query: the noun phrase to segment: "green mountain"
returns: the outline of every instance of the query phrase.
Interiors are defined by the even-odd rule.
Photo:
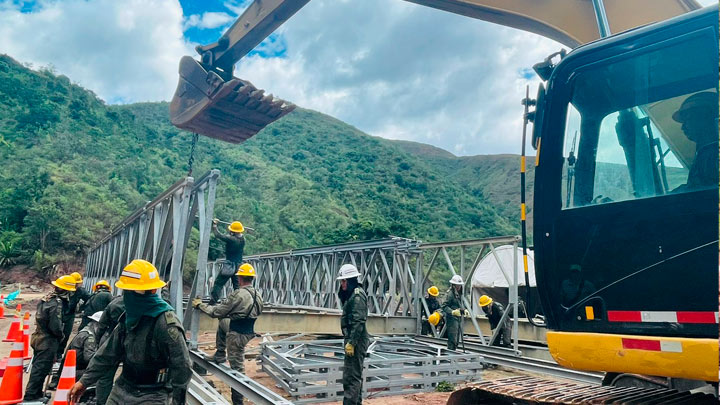
[[[461,186],[463,190],[478,198],[488,202],[496,209],[498,213],[512,224],[515,228],[519,228],[520,216],[520,155],[482,155],[458,157],[447,151],[436,147],[420,143],[405,141],[387,141],[393,143],[401,149],[424,160],[437,172]],[[534,167],[535,156],[528,156],[526,166],[526,193],[528,236],[531,240],[533,209],[532,211],[535,165]]]
[[[396,142],[370,136],[336,119],[310,110],[298,109],[239,146],[201,137],[195,151],[194,173],[198,175],[214,167],[222,171],[215,215],[224,220],[239,220],[257,230],[247,247],[248,253],[268,252],[306,246],[382,237],[389,234],[434,241],[518,234],[516,207],[509,203],[515,190],[513,173],[516,159],[508,156],[459,158],[431,146]],[[32,262],[38,267],[62,260],[81,262],[86,249],[126,215],[186,174],[192,135],[169,124],[167,103],[145,103],[108,107],[92,93],[47,70],[31,71],[7,56],[0,56],[0,257],[10,257],[19,262]]]

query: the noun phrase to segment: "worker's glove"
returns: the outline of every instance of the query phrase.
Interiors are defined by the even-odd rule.
[[[459,317],[461,316],[461,312],[460,309],[456,309],[451,312],[451,314],[454,316]]]
[[[202,299],[200,298],[196,298],[192,300],[192,307],[195,308],[199,307],[202,303]]]
[[[345,346],[345,355],[350,357],[354,356],[354,347],[351,343],[347,342]]]
[[[213,225],[216,226],[218,225],[219,221],[219,219],[218,218],[214,218],[212,221]]]
[[[464,316],[466,317],[470,317],[470,313],[466,308],[464,311]]]

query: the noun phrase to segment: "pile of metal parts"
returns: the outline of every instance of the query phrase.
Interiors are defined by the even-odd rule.
[[[433,391],[441,381],[453,383],[479,380],[483,365],[483,358],[480,354],[450,351],[442,346],[420,342],[408,337],[383,337],[372,339],[364,365],[364,398]],[[342,400],[342,370],[344,353],[342,340],[314,340],[310,341],[282,341],[262,343],[260,361],[263,371],[274,378],[276,382],[292,396],[295,403],[326,402]]]
[[[593,385],[558,381],[551,383],[546,379],[523,377],[513,377],[511,378],[481,382],[473,387],[455,392],[448,401],[448,405],[473,404],[642,404],[691,404],[695,405],[710,404],[717,404],[717,400],[712,394],[683,392],[671,389],[631,387],[618,387]]]

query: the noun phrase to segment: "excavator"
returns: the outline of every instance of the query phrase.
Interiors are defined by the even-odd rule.
[[[535,99],[524,98],[526,122],[532,122],[532,145],[536,148],[534,214],[535,275],[546,322],[548,350],[559,364],[572,369],[606,372],[604,384],[612,386],[689,390],[704,385],[718,387],[718,142],[718,5],[702,8],[695,0],[406,0],[413,3],[542,35],[572,49],[558,52],[533,67],[542,81]],[[255,0],[216,43],[197,47],[199,60],[186,56],[180,61],[180,81],[170,107],[171,120],[175,126],[210,137],[239,143],[294,109],[291,103],[265,95],[250,83],[233,77],[233,65],[306,4],[310,0]],[[480,401],[478,395],[456,403]]]

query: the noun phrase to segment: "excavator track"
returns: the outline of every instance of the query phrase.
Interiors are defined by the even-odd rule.
[[[718,400],[712,394],[684,392],[663,388],[620,387],[604,386],[547,380],[539,378],[525,377],[513,377],[511,378],[480,382],[472,387],[457,391],[451,395],[447,405],[474,404],[628,404],[691,404],[696,405],[713,404],[718,405]]]

